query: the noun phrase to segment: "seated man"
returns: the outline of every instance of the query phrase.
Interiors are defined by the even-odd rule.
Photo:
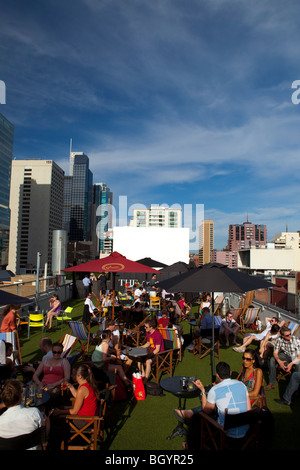
[[[92,297],[92,293],[88,293],[88,294],[84,303],[84,309],[82,321],[87,324],[89,324],[91,320],[94,321],[98,321],[97,314],[101,312],[96,308],[91,299]]]
[[[276,376],[276,370],[277,364],[285,372],[291,372],[293,367],[298,373],[300,370],[300,338],[291,335],[291,331],[287,326],[282,326],[280,330],[280,337],[275,341],[273,355],[270,359],[269,364],[269,383],[264,389],[268,391],[275,388]]]
[[[258,341],[262,341],[266,336],[267,334],[271,329],[272,325],[277,324],[279,324],[280,327],[284,325],[285,322],[283,321],[279,323],[278,319],[276,317],[268,318],[269,317],[265,318],[266,327],[262,332],[255,334],[257,333],[247,333],[244,337],[242,346],[234,348],[233,349],[237,352],[244,352],[247,348],[254,340]]]
[[[291,406],[292,404],[292,398],[295,392],[297,392],[299,388],[300,384],[300,372],[293,372],[287,386],[282,398],[276,399],[274,399],[278,404],[283,405]]]
[[[226,346],[229,346],[229,336],[233,334],[233,344],[234,344],[238,345],[237,340],[237,335],[239,331],[240,327],[240,326],[233,318],[233,314],[229,311],[228,311],[225,317],[222,321],[220,329],[220,335],[224,335],[226,340]]]
[[[16,379],[10,379],[5,382],[1,396],[3,402],[2,406],[8,408],[0,415],[0,437],[5,438],[10,438],[30,433],[37,429],[43,425],[44,418],[41,412],[35,407],[29,407],[27,408],[21,405],[23,387],[22,382]]]
[[[149,349],[149,353],[146,357],[142,364],[140,361],[138,364],[139,369],[144,377],[148,379],[150,375],[152,365],[155,360],[155,355],[164,350],[164,343],[162,335],[156,329],[156,323],[150,320],[145,323],[146,337],[146,343],[141,347]]]
[[[216,373],[218,381],[215,385],[213,385],[207,394],[204,386],[200,380],[193,382],[201,392],[200,396],[201,406],[188,410],[174,410],[174,413],[179,422],[185,422],[201,411],[210,415],[215,411],[216,406],[218,414],[217,421],[223,427],[225,418],[225,409],[227,408],[229,414],[241,413],[251,410],[251,404],[247,389],[244,383],[234,379],[231,379],[231,373],[230,366],[224,362],[219,362],[216,367]],[[248,425],[235,428],[229,430],[227,434],[229,437],[240,438],[244,437],[248,429]]]

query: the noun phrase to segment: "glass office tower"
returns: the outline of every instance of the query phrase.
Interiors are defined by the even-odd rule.
[[[102,253],[106,250],[104,248],[105,238],[104,234],[110,229],[112,228],[112,215],[113,194],[110,190],[105,183],[95,183],[93,189],[94,187],[94,198],[95,214],[96,234],[97,238],[96,243],[96,247],[97,253]]]
[[[91,241],[91,215],[93,191],[93,175],[89,168],[89,158],[83,153],[75,153],[73,157],[72,194],[72,198],[70,210],[69,241]],[[70,191],[70,181],[65,181],[68,185],[68,189],[65,193],[66,197],[69,197]],[[67,210],[66,205],[67,201],[65,197],[65,209]]]
[[[11,166],[13,154],[14,127],[0,112],[0,268],[5,269],[8,263],[9,228],[10,222],[10,211],[9,206],[10,186]]]

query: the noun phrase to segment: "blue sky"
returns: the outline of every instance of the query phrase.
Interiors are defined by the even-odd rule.
[[[300,230],[300,180],[300,106],[292,103],[292,83],[300,78],[299,32],[300,2],[295,0],[151,0],[12,0],[2,3],[0,18],[0,79],[6,83],[6,104],[0,105],[0,110],[15,126],[14,155],[16,159],[31,158],[46,158],[55,160],[68,173],[68,163],[70,140],[74,151],[83,151],[88,155],[95,182],[105,182],[113,192],[116,205],[120,196],[127,196],[129,207],[135,204],[195,205],[204,204],[205,217],[215,220],[215,246],[221,250],[227,243],[228,224],[248,221],[267,225],[269,241],[276,232]]]

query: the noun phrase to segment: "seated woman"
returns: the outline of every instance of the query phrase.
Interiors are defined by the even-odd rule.
[[[0,328],[1,333],[17,332],[16,316],[17,312],[21,309],[21,305],[17,304],[11,304],[13,305],[8,305],[4,310],[2,314],[2,318],[1,329]]]
[[[263,384],[263,374],[262,369],[257,367],[257,357],[255,351],[251,349],[247,349],[243,354],[243,364],[240,372],[236,380],[242,381],[246,385],[252,406],[256,404],[257,398],[260,395]]]
[[[65,415],[67,414],[83,416],[95,416],[98,412],[98,405],[97,401],[99,398],[99,391],[92,372],[86,364],[80,364],[75,370],[74,377],[79,387],[76,387],[72,384],[66,381],[65,384],[75,399],[74,403],[72,407],[58,408],[54,409],[51,414],[55,416],[60,415]]]
[[[164,328],[168,328],[168,327],[170,324],[170,318],[169,318],[167,310],[162,310],[161,314],[163,315],[158,319],[158,327]]]
[[[182,314],[182,319],[184,319],[184,320],[188,318],[189,314],[191,311],[191,307],[188,303],[183,295],[181,295],[180,298],[177,303],[179,306],[181,310]]]
[[[54,294],[52,298],[49,301],[51,309],[51,310],[48,311],[45,326],[45,329],[49,323],[49,329],[51,329],[52,325],[53,318],[61,314],[61,305],[58,295]]]
[[[115,372],[115,370],[122,380],[126,386],[131,385],[131,381],[127,377],[122,366],[123,365],[118,364],[117,356],[109,353],[109,344],[111,340],[112,336],[112,332],[106,328],[102,333],[99,339],[98,344],[95,349],[92,355],[92,361],[96,367],[103,369],[110,372]]]
[[[61,384],[70,380],[71,367],[69,361],[65,358],[60,358],[63,351],[63,347],[61,343],[57,342],[52,345],[53,357],[44,359],[40,364],[37,369],[33,376],[33,381],[41,388],[47,391],[52,390],[61,385]],[[42,374],[43,374],[42,380],[39,379]]]

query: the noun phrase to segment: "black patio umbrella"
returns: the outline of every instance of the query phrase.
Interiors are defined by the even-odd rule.
[[[184,262],[180,261],[179,261],[177,262],[176,262],[171,265],[164,268],[159,272],[164,273],[174,273],[178,274],[186,272],[189,270],[189,265]]]
[[[154,268],[163,268],[167,267],[167,265],[159,261],[153,260],[152,258],[148,257],[135,261],[149,267]]]
[[[21,304],[30,303],[33,301],[29,299],[29,298],[16,295],[6,291],[0,289],[0,306],[2,306],[12,304]]]
[[[212,292],[212,314],[213,318],[212,341],[214,345],[214,292],[233,292],[242,293],[258,289],[275,287],[275,285],[259,277],[246,274],[235,269],[228,268],[227,266],[219,263],[211,262],[197,268],[158,283],[159,287],[170,292]],[[212,374],[214,377],[214,349],[212,349]]]

